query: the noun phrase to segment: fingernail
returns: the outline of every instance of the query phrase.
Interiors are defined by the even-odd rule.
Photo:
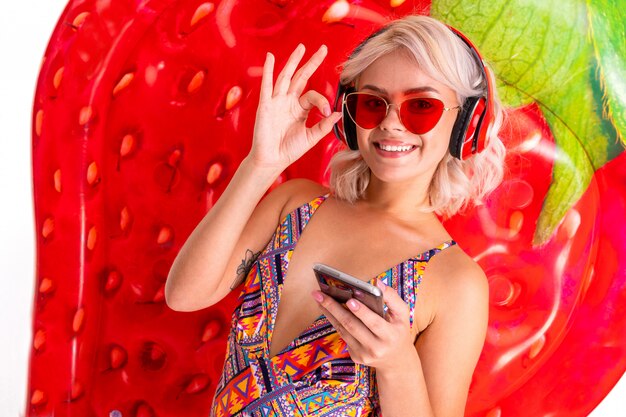
[[[383,282],[381,280],[377,279],[376,281],[376,285],[379,289],[383,290],[385,286]]]
[[[313,297],[317,302],[322,302],[324,298],[321,292],[315,291],[311,293]]]
[[[358,310],[359,306],[357,302],[353,299],[349,299],[351,300],[348,300],[347,304],[350,309],[350,310],[354,311]]]
[[[325,106],[323,110],[323,113],[325,117],[327,117],[331,115],[331,111],[330,106]]]

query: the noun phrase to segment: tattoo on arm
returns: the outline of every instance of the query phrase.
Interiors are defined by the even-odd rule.
[[[253,264],[259,256],[261,252],[253,253],[251,249],[247,249],[245,255],[244,259],[242,259],[242,263],[237,267],[236,272],[236,277],[232,284],[231,283],[230,289],[232,290],[239,286],[243,282],[245,278],[248,274]]]

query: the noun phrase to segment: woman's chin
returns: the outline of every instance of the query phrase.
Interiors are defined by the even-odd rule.
[[[390,184],[408,185],[415,182],[419,182],[419,176],[414,173],[408,173],[406,169],[384,169],[380,170],[372,171],[372,177],[375,177],[375,180],[381,183]]]

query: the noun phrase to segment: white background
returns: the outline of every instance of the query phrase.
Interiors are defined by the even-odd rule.
[[[4,342],[0,343],[0,417],[12,417],[23,416],[26,402],[26,379],[31,340],[32,305],[34,286],[34,232],[32,198],[30,143],[30,123],[33,99],[41,60],[54,27],[68,0],[14,0],[0,2],[0,337]],[[590,416],[596,417],[616,417],[625,415],[626,397],[626,379],[624,376],[616,387],[603,402]]]

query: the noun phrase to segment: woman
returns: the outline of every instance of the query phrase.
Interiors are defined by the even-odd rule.
[[[429,17],[411,16],[391,23],[362,43],[346,62],[341,73],[339,100],[343,110],[343,127],[349,147],[332,157],[330,190],[307,179],[286,181],[258,202],[280,173],[323,138],[341,118],[342,112],[332,112],[328,100],[317,91],[304,91],[307,81],[327,55],[325,45],[297,70],[305,51],[299,44],[273,83],[274,56],[266,54],[252,147],[217,203],[194,230],[173,264],[166,285],[167,304],[176,311],[194,311],[214,304],[245,280],[233,317],[226,361],[213,404],[212,415],[384,416],[462,416],[472,375],[484,342],[488,311],[488,284],[482,269],[458,247],[442,225],[438,215],[448,216],[485,195],[501,181],[504,150],[497,134],[502,119],[500,105],[479,55],[461,34]],[[382,290],[388,310],[386,320],[352,298],[343,306],[320,292],[311,266],[321,262],[354,276],[373,282]],[[305,127],[307,114],[316,107],[325,117],[313,127]],[[486,149],[472,156],[472,139],[487,140]],[[463,108],[470,102],[477,110]]]

